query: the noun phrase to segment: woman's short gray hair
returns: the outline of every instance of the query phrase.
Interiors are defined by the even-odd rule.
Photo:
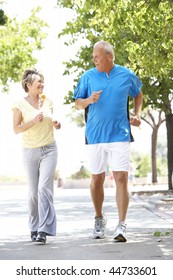
[[[22,77],[22,86],[26,93],[27,91],[28,93],[28,89],[27,85],[28,83],[30,84],[34,83],[33,82],[36,78],[36,76],[40,76],[44,81],[44,78],[41,72],[40,73],[37,69],[33,68],[29,68],[25,70]]]
[[[99,41],[94,44],[94,48],[98,46],[103,48],[104,49],[106,53],[111,54],[112,54],[113,60],[114,62],[115,57],[114,50],[112,46],[109,42],[102,40],[100,41]]]

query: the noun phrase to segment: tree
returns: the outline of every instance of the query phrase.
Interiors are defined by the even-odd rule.
[[[165,113],[167,130],[168,156],[168,177],[169,189],[173,188],[172,182],[173,166],[173,114],[172,109],[173,95],[172,91],[173,87],[173,54],[172,50],[173,38],[173,6],[172,1],[164,0],[154,0],[148,1],[140,0],[107,0],[106,5],[104,0],[94,1],[88,0],[84,1],[76,0],[59,0],[59,5],[68,8],[73,8],[76,12],[76,16],[73,21],[69,22],[59,36],[70,34],[72,39],[65,44],[72,44],[80,39],[85,39],[85,43],[77,53],[76,58],[67,62],[65,74],[69,73],[76,72],[75,84],[80,74],[85,70],[91,67],[92,55],[92,47],[95,42],[101,39],[107,40],[114,46],[116,57],[116,63],[125,65],[131,68],[139,75],[143,82],[144,104],[144,108],[149,106],[154,109],[158,109]],[[65,100],[71,103],[71,92]]]
[[[90,178],[91,175],[89,170],[84,166],[82,165],[80,168],[80,170],[73,174],[71,176],[72,179],[79,179]]]
[[[157,154],[156,156],[157,146],[158,132],[159,128],[164,121],[165,121],[165,117],[163,112],[161,110],[157,111],[152,111],[154,110],[147,109],[146,112],[144,111],[142,118],[152,129],[151,149],[151,159],[152,177],[152,183],[156,183],[158,182],[157,175]]]
[[[70,117],[71,121],[76,123],[77,126],[82,128],[83,127],[85,126],[85,120],[83,110],[82,112],[77,110],[73,107],[72,108],[71,113],[67,114],[67,117]]]
[[[38,14],[41,8],[39,7],[31,11],[31,16],[27,19],[19,23],[16,18],[9,19],[5,17],[4,25],[0,27],[0,80],[0,84],[2,87],[2,91],[7,91],[11,82],[19,82],[22,74],[25,69],[36,64],[37,60],[34,56],[34,51],[42,49],[42,40],[46,37],[45,28],[47,25],[44,21],[39,18]],[[4,19],[4,13],[3,16]]]
[[[0,9],[0,26],[5,25],[6,21],[7,21],[7,17],[2,9]]]
[[[144,177],[148,177],[146,176],[150,173],[151,167],[151,162],[149,156],[150,155],[142,155],[138,153],[137,153],[133,155],[132,154],[132,159],[135,166],[135,177],[139,177],[137,178]]]

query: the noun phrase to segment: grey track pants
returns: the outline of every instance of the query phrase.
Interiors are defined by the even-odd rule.
[[[28,184],[28,197],[29,219],[29,227],[31,231],[41,231],[45,232],[49,235],[56,236],[56,215],[53,203],[53,194],[54,178],[57,161],[57,149],[56,142],[39,148],[23,148],[23,155],[24,163],[26,171]]]

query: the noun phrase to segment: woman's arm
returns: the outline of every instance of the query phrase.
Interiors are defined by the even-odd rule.
[[[22,123],[22,114],[20,110],[16,108],[14,108],[13,111],[13,129],[16,134],[24,132],[30,128],[34,125],[41,122],[43,119],[44,118],[42,113],[39,113],[36,117],[29,121],[25,123]]]

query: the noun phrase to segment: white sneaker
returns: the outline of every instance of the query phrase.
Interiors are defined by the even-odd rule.
[[[115,230],[114,239],[116,241],[121,242],[125,242],[127,241],[126,236],[126,225],[125,223],[122,223],[118,224],[118,225]]]
[[[101,239],[105,237],[105,233],[107,220],[106,220],[105,216],[101,217],[95,217],[95,223],[93,233],[93,238],[96,239]]]

